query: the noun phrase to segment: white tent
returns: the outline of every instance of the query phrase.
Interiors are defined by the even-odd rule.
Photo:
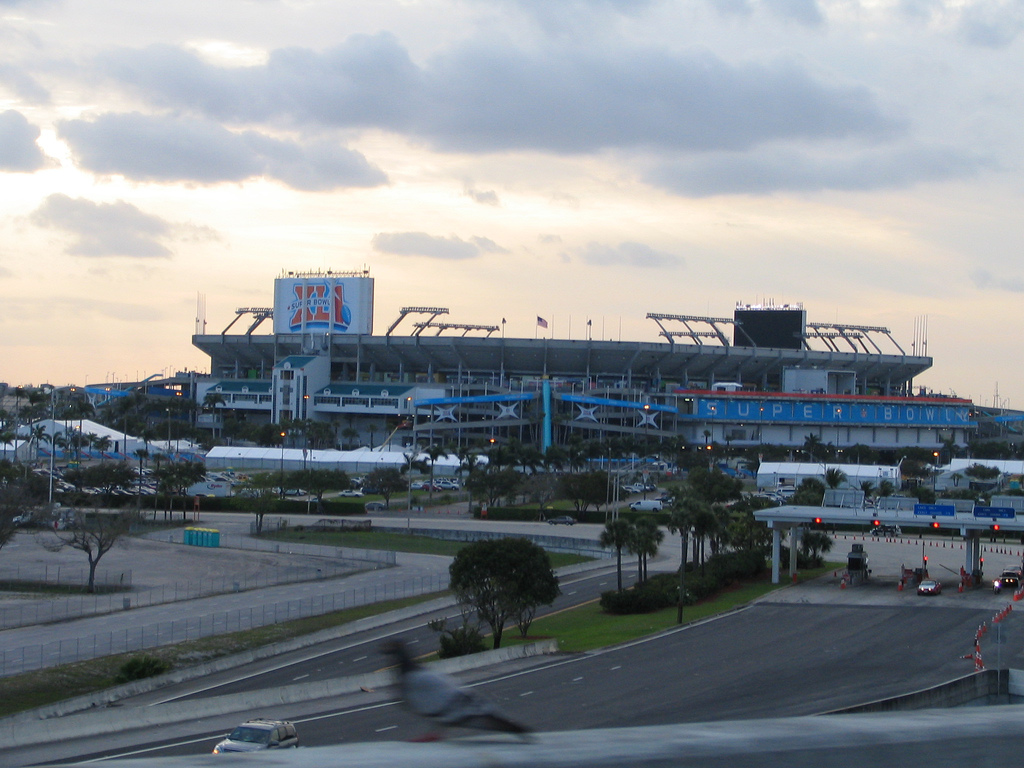
[[[363,474],[378,468],[404,468],[408,462],[408,453],[395,450],[375,450],[364,448],[349,451],[282,448],[217,446],[211,449],[205,456],[207,469],[214,470],[270,471],[275,470],[293,471],[308,468],[341,470],[351,474]],[[455,455],[440,456],[434,463],[434,473],[441,476],[458,474],[459,460]],[[415,459],[429,464],[429,455],[420,452]]]
[[[863,482],[871,482],[876,489],[882,481],[888,480],[898,489],[902,486],[899,466],[842,464],[815,462],[762,462],[758,468],[757,481],[757,488],[770,490],[782,486],[798,487],[804,479],[813,478],[825,483],[826,472],[831,469],[841,470],[846,476],[847,481],[839,487],[859,489]]]

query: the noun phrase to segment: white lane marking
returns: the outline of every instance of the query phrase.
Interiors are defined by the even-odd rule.
[[[310,677],[308,673],[293,678],[295,681]]]
[[[369,657],[366,655],[359,657],[353,659],[353,662],[356,662],[367,659]]]
[[[381,728],[375,729],[375,733],[380,733],[391,730],[395,729],[399,726],[395,725],[390,725],[392,726],[388,726]]]
[[[533,691],[528,691],[520,694],[519,693],[520,697],[525,697],[533,694]]]
[[[622,665],[617,665],[612,667],[609,669],[612,671],[618,670],[622,668]]]

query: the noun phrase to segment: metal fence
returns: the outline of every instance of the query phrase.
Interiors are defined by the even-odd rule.
[[[448,574],[443,573],[422,576],[391,583],[387,582],[321,595],[257,605],[240,609],[214,612],[208,614],[120,629],[108,632],[0,651],[0,677],[106,656],[131,652],[264,626],[370,604],[442,591],[448,588]]]
[[[49,588],[66,588],[70,590],[84,587],[88,581],[88,569],[81,567],[64,564],[52,565],[40,565],[5,567],[0,568],[0,590],[17,591],[18,587],[26,584],[43,585]],[[98,589],[130,589],[132,585],[132,570],[118,570],[96,569],[94,583]]]
[[[318,558],[317,562],[306,565],[264,567],[257,573],[242,577],[229,576],[171,583],[145,590],[98,594],[63,595],[42,601],[22,603],[0,607],[0,630],[65,620],[234,592],[239,592],[292,583],[342,577],[358,570],[395,566],[396,552],[365,550],[285,543],[250,539],[246,537],[229,535],[221,537],[221,547],[226,548],[308,556]],[[23,584],[34,574],[38,583],[72,585],[76,576],[78,586],[85,588],[88,572],[83,569],[50,567],[31,569],[11,569],[0,574],[0,585],[14,573]],[[107,587],[124,583],[117,580],[121,573],[116,571],[105,574],[103,584]],[[181,543],[182,531],[174,531],[158,537],[171,543]],[[130,587],[132,573],[128,570],[128,583]]]

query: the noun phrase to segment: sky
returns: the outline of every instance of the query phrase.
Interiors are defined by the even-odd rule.
[[[993,405],[1024,409],[1024,380],[1017,364],[1024,271],[1020,245],[1024,231],[1024,4],[1018,0],[264,0],[0,0],[0,380],[13,385],[97,383],[209,368],[209,359],[190,344],[200,319],[215,334],[234,320],[236,308],[271,306],[274,279],[287,271],[368,270],[376,283],[374,331],[382,334],[405,306],[446,306],[450,323],[506,324],[506,336],[584,338],[588,318],[595,338],[659,341],[648,312],[729,317],[737,303],[803,303],[809,320],[888,327],[903,350],[931,355],[935,365],[915,385]]]

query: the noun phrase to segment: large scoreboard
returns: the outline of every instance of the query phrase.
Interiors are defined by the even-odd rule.
[[[734,312],[734,346],[783,349],[802,349],[804,345],[804,337],[806,325],[806,312],[801,305],[786,305],[765,307],[746,305],[737,307]]]

